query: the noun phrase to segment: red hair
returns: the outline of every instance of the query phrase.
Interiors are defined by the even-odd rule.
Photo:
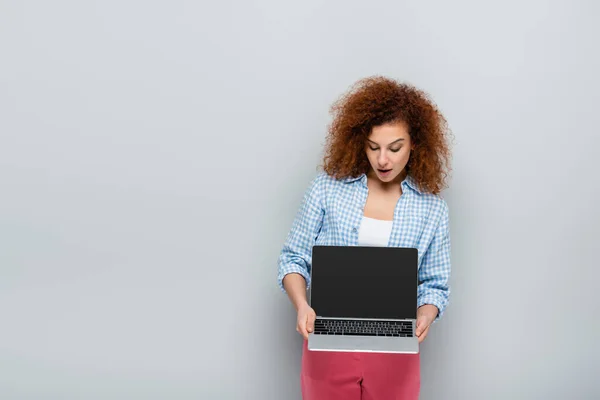
[[[446,187],[446,179],[449,174],[450,149],[447,140],[450,133],[445,119],[426,93],[408,84],[398,82],[388,78],[375,76],[363,79],[356,83],[331,106],[333,121],[329,127],[323,165],[324,169],[328,174],[337,178],[355,177],[368,172],[370,165],[364,149],[366,140],[374,126],[398,122],[406,122],[414,148],[406,168],[407,172],[418,184],[421,190],[436,194]]]

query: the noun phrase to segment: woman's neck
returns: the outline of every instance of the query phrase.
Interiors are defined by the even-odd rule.
[[[405,169],[393,180],[389,182],[384,182],[380,180],[374,170],[371,168],[367,174],[367,183],[369,188],[371,188],[387,192],[392,191],[401,190],[401,182],[406,178],[407,174],[406,169]]]

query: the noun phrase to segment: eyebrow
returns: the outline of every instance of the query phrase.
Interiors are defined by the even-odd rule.
[[[389,144],[390,145],[394,144],[398,142],[406,140],[404,138],[400,138],[394,141]],[[366,139],[370,142],[376,145],[378,145],[377,143],[369,139]]]

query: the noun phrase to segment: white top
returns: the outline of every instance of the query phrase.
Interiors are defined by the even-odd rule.
[[[392,228],[393,221],[381,220],[365,217],[363,216],[360,227],[359,233],[358,244],[361,246],[387,247]]]

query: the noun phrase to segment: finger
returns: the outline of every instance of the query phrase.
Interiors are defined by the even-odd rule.
[[[308,339],[308,334],[306,330],[301,328],[299,329],[297,329],[297,330],[301,336],[305,339]]]
[[[308,333],[306,327],[307,323],[306,322],[306,317],[305,317],[301,319],[298,324],[299,332],[305,339],[308,339]]]
[[[418,319],[416,325],[416,332],[415,332],[417,336],[420,336],[423,330],[424,322],[422,319]]]
[[[417,323],[416,335],[419,336],[421,336],[427,327],[427,325],[425,321],[423,320],[419,320]]]
[[[423,341],[426,337],[428,333],[429,329],[429,327],[425,328],[427,329],[422,330],[424,331],[418,336],[418,339],[419,343],[423,342]]]
[[[297,326],[297,331],[305,338],[307,338],[307,333],[305,327],[303,323],[299,323],[298,328]]]
[[[306,325],[305,323],[303,334],[304,339],[307,340],[308,340],[309,332],[306,326]]]
[[[311,315],[308,317],[307,326],[307,332],[313,332],[314,328],[315,317]]]

